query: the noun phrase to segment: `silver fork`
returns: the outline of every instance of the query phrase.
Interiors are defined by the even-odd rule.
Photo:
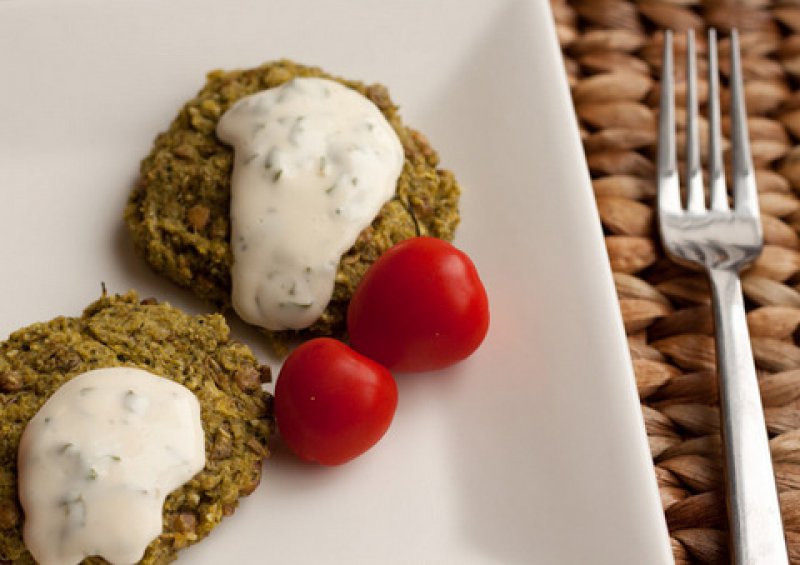
[[[739,272],[759,256],[763,247],[756,187],[749,146],[737,32],[731,34],[731,133],[733,210],[729,208],[721,146],[719,96],[716,33],[711,29],[708,36],[708,94],[710,210],[706,208],[699,148],[694,32],[689,30],[687,40],[687,68],[686,170],[687,206],[682,208],[676,158],[672,32],[665,31],[659,126],[657,179],[658,189],[658,216],[662,240],[670,258],[682,264],[706,271],[710,280],[714,314],[722,434],[725,454],[726,488],[733,560],[740,565],[766,564],[775,565],[788,563],[788,559],[763,412],[746,321]]]

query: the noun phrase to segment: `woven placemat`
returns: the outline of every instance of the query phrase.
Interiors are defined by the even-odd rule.
[[[573,96],[626,329],[663,506],[677,563],[728,563],[726,510],[722,488],[722,467],[715,376],[715,358],[708,286],[702,275],[678,267],[665,258],[654,227],[654,164],[658,91],[664,29],[704,31],[708,25],[719,29],[723,113],[727,112],[728,32],[733,25],[740,30],[749,126],[766,244],[762,256],[742,278],[751,334],[792,563],[800,563],[800,266],[800,52],[800,1],[730,0],[551,0]],[[684,103],[685,35],[676,36],[677,104]],[[685,111],[677,109],[679,154],[683,151]],[[707,96],[707,83],[701,73],[698,96],[703,104]],[[705,40],[701,32],[698,53],[705,56]],[[723,133],[727,136],[729,121],[723,119]],[[701,138],[708,123],[701,117]],[[706,66],[701,58],[698,68],[704,74]]]

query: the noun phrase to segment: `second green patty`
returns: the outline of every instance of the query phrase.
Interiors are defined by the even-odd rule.
[[[100,368],[127,366],[147,370],[187,387],[200,402],[206,449],[205,469],[167,497],[163,510],[163,533],[150,543],[140,565],[163,565],[174,560],[178,551],[204,538],[226,517],[235,511],[239,498],[252,492],[259,483],[269,435],[272,429],[271,396],[262,390],[261,380],[269,375],[269,368],[260,366],[250,349],[230,338],[228,325],[220,314],[193,316],[152,300],[139,301],[134,291],[123,295],[105,296],[88,306],[81,317],[60,317],[17,330],[0,343],[0,564],[34,565],[35,561],[22,543],[23,514],[17,498],[17,458],[19,441],[27,423],[63,383],[84,372]],[[82,565],[99,565],[108,563],[97,556],[85,559]]]
[[[355,288],[370,265],[393,244],[416,235],[428,235],[452,241],[459,218],[458,209],[459,187],[452,172],[438,168],[439,158],[424,136],[403,124],[386,88],[380,84],[369,85],[332,76],[315,67],[307,67],[283,59],[250,70],[216,71],[209,74],[205,85],[195,98],[186,103],[167,131],[158,136],[150,153],[142,162],[140,178],[125,210],[125,218],[136,248],[155,270],[221,308],[230,307],[232,251],[229,244],[230,232],[229,210],[233,149],[218,140],[215,133],[218,120],[231,105],[241,98],[265,89],[275,87],[295,77],[321,77],[336,80],[368,97],[383,113],[399,137],[405,152],[405,163],[397,184],[396,196],[385,204],[371,225],[361,233],[354,245],[341,259],[331,302],[318,321],[302,333],[317,335],[343,335],[347,305]]]

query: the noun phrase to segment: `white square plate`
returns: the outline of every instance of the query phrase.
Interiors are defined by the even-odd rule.
[[[182,563],[492,564],[496,563],[609,564],[670,563],[671,557],[622,328],[582,151],[546,0],[227,1],[0,0],[0,294],[3,298],[0,337],[21,326],[62,314],[75,315],[100,293],[101,280],[114,292],[134,288],[195,312],[208,308],[151,272],[131,250],[120,216],[141,159],[181,105],[201,87],[206,70],[252,66],[280,56],[320,66],[339,75],[387,84],[407,123],[425,132],[464,186],[458,242],[479,266],[490,296],[493,320],[490,333],[479,353],[449,371],[400,377],[400,406],[390,432],[371,452],[345,466],[331,469],[300,464],[279,445],[266,465],[262,486],[204,542],[182,555]],[[233,320],[234,333],[265,358],[258,333]]]

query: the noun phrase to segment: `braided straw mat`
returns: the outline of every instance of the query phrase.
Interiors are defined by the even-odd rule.
[[[792,563],[800,563],[800,290],[800,8],[800,0],[551,0],[587,158],[630,348],[661,497],[677,563],[728,563],[726,510],[722,488],[722,470],[713,333],[708,287],[703,275],[677,267],[664,256],[654,225],[654,165],[658,92],[664,29],[702,31],[709,25],[719,29],[723,114],[727,112],[728,32],[734,26],[740,30],[752,156],[756,168],[765,243],[763,254],[742,277],[749,324]],[[683,150],[685,114],[685,34],[675,35],[676,91],[679,155]],[[707,97],[705,36],[698,35],[699,100],[703,106]],[[707,137],[707,121],[700,119],[701,138]],[[723,136],[728,134],[729,121],[723,118]]]

